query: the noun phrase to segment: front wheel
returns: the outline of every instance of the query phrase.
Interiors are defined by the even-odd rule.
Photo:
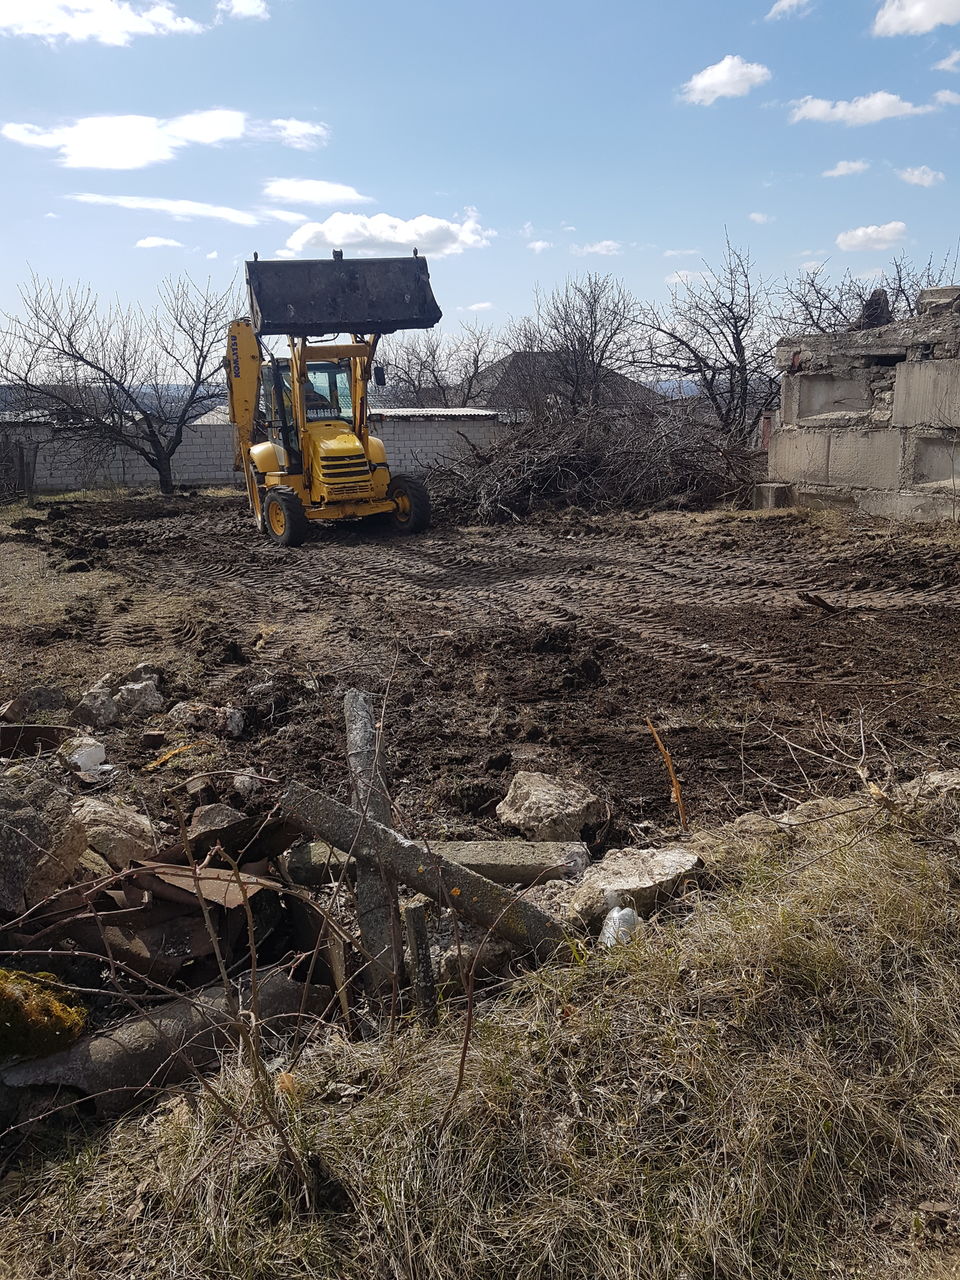
[[[431,519],[431,503],[427,489],[421,481],[409,476],[401,474],[392,478],[387,491],[387,498],[395,502],[395,510],[386,517],[394,531],[406,534],[420,533],[430,527]]]
[[[268,488],[263,505],[263,519],[264,529],[268,538],[277,545],[286,546],[296,546],[301,544],[307,536],[309,525],[302,503],[294,491],[286,486]]]

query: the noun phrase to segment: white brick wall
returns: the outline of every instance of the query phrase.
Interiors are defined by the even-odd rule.
[[[107,450],[51,440],[48,431],[33,424],[0,423],[0,433],[12,440],[35,441],[39,444],[36,473],[37,490],[55,492],[104,487],[154,487],[157,482],[156,472],[134,451],[121,449]],[[418,474],[465,449],[463,435],[479,448],[488,446],[502,427],[496,415],[433,415],[401,416],[388,411],[370,415],[370,430],[384,441],[390,466],[394,471]],[[186,430],[182,444],[171,460],[175,482],[181,485],[206,485],[243,484],[239,473],[234,470],[234,431],[223,413],[209,415]]]

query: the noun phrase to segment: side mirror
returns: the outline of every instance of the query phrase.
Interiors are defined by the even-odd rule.
[[[384,387],[386,384],[386,376],[384,367],[378,364],[374,366],[373,372],[375,385],[378,387]]]

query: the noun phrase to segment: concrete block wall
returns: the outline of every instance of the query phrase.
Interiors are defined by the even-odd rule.
[[[464,443],[464,437],[481,450],[490,445],[503,427],[496,414],[455,416],[451,415],[435,416],[426,411],[423,415],[414,417],[386,412],[370,416],[370,432],[383,440],[392,470],[412,474],[420,474],[434,466],[455,457],[470,447]]]
[[[158,483],[155,471],[134,451],[52,439],[49,430],[35,423],[0,422],[0,434],[13,442],[38,443],[36,485],[39,491],[56,492],[115,487],[152,488]],[[392,470],[419,474],[465,449],[461,433],[482,449],[503,429],[496,414],[434,415],[427,411],[418,415],[386,411],[371,416],[371,432],[383,438]],[[243,485],[240,473],[234,470],[234,432],[224,412],[211,414],[186,429],[182,444],[174,455],[172,465],[175,484],[189,486]]]
[[[871,513],[918,520],[957,519],[960,483],[960,287],[922,293],[917,317],[872,329],[804,336],[782,342],[777,355],[783,373],[780,422],[770,437],[768,472],[770,481],[790,484],[801,504],[857,506]]]

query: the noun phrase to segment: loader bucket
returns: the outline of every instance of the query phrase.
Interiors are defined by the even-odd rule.
[[[301,260],[255,260],[245,264],[254,327],[260,335],[287,335],[304,338],[343,333],[360,334],[389,334],[399,330],[432,328],[442,316],[433,294],[425,258],[413,256],[405,258],[385,258]]]

